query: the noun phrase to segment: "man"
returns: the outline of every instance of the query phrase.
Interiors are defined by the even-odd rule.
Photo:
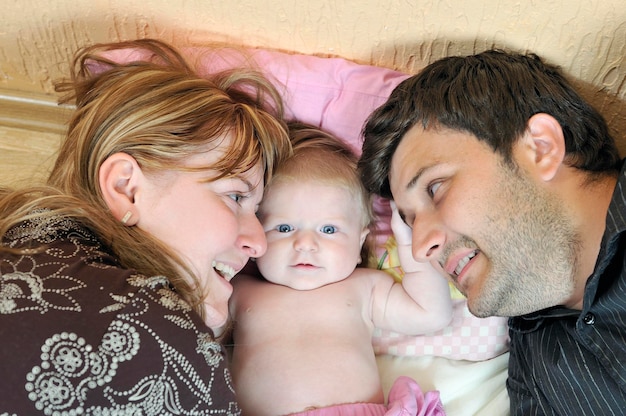
[[[544,63],[537,55],[518,55],[495,50],[468,57],[451,57],[435,62],[397,86],[386,103],[371,114],[364,128],[365,141],[358,170],[369,191],[394,200],[404,221],[413,229],[413,255],[416,260],[432,262],[467,296],[469,310],[477,316],[509,316],[511,344],[508,382],[512,414],[606,415],[623,413],[626,406],[626,270],[624,264],[626,217],[626,178],[615,144],[601,115],[582,99],[556,67]]]

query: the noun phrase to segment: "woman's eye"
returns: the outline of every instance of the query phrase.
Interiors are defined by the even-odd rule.
[[[241,203],[241,202],[245,197],[244,195],[237,193],[233,193],[235,194],[229,194],[228,196],[234,201],[239,204]]]
[[[326,225],[321,228],[321,232],[325,234],[334,234],[337,230],[335,226],[330,225]]]
[[[281,233],[286,233],[292,231],[293,229],[294,228],[287,224],[281,224],[276,227],[276,230]]]

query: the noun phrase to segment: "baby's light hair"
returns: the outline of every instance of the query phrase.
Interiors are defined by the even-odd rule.
[[[274,182],[291,181],[299,182],[312,180],[323,184],[345,188],[354,196],[354,200],[359,206],[359,210],[354,213],[361,212],[362,216],[362,226],[370,229],[370,236],[374,235],[373,231],[374,219],[371,195],[367,192],[360,179],[356,169],[358,157],[348,145],[334,136],[314,126],[299,122],[289,122],[288,129],[294,153],[274,171],[274,175],[268,185],[266,190],[269,190]],[[368,265],[370,256],[373,252],[373,241],[368,237],[361,253],[362,265]]]

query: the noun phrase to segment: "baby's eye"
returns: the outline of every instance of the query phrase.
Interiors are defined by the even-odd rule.
[[[281,233],[286,233],[292,231],[293,231],[293,227],[287,224],[281,224],[276,227],[276,230]]]
[[[335,226],[330,225],[326,225],[321,228],[321,232],[325,234],[333,234],[337,232],[337,230]]]

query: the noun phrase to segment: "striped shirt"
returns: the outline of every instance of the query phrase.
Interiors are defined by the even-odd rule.
[[[586,415],[626,415],[626,266],[625,262],[626,240],[626,173],[624,164],[608,210],[605,231],[595,269],[587,282],[584,295],[584,305],[582,311],[556,307],[509,320],[511,339],[508,385],[512,415]]]

